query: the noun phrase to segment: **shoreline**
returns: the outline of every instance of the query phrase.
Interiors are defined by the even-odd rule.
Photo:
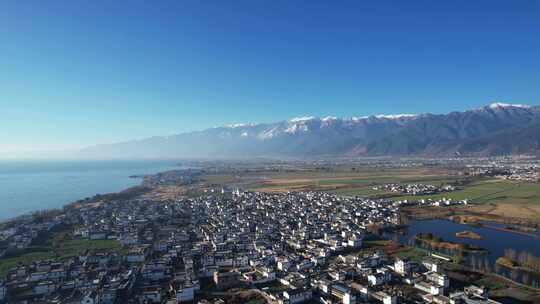
[[[473,227],[481,227],[494,230],[528,236],[540,240],[540,234],[523,231],[533,229],[537,231],[537,224],[531,222],[526,219],[476,214],[475,212],[468,211],[463,208],[457,208],[430,210],[433,212],[426,212],[426,210],[420,210],[416,207],[406,209],[402,210],[402,214],[410,220],[432,220],[436,219],[447,220],[456,223]],[[490,222],[500,224],[512,225],[516,226],[516,229],[512,229],[504,227],[497,227],[489,224]],[[438,207],[427,207],[430,208],[440,208]]]
[[[41,212],[53,212],[70,206],[93,198],[97,196],[106,197],[111,196],[120,195],[138,187],[146,186],[148,185],[144,185],[146,178],[171,171],[180,170],[189,170],[194,168],[185,166],[177,161],[171,162],[169,167],[167,161],[152,162],[149,164],[159,163],[163,163],[155,167],[158,170],[151,173],[138,173],[134,174],[128,172],[119,178],[124,179],[124,185],[120,185],[116,190],[110,191],[105,191],[101,192],[97,191],[87,195],[82,194],[79,196],[65,201],[59,205],[51,204],[53,206],[45,206],[44,208],[40,206],[28,207],[32,210],[23,211],[19,214],[9,215],[5,218],[0,218],[0,225],[4,225],[15,222],[27,219]],[[153,171],[151,166],[150,168],[139,165],[132,169],[123,167],[117,168],[112,167],[112,170],[126,170],[139,171],[143,172],[147,170]],[[100,164],[114,163],[116,161],[95,161]],[[71,175],[80,176],[84,176],[85,174],[80,174],[80,172],[75,172]],[[132,161],[136,164],[143,164],[147,161]],[[101,175],[99,170],[95,179],[100,179]],[[88,166],[85,161],[79,161],[75,163],[82,163]],[[71,174],[71,172],[58,172],[62,174]],[[130,161],[121,161],[118,163],[123,164]],[[66,192],[82,192],[80,191],[63,191]],[[97,170],[103,169],[101,166]],[[109,170],[105,169],[105,173]],[[86,167],[82,167],[84,170]]]

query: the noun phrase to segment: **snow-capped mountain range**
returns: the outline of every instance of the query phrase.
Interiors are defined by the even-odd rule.
[[[183,157],[210,158],[288,157],[348,156],[413,155],[488,155],[518,153],[537,153],[540,149],[540,107],[519,104],[509,104],[496,102],[478,109],[444,114],[414,114],[378,115],[346,118],[305,116],[274,123],[254,124],[236,124],[199,131],[164,137],[154,137],[146,139],[115,144],[94,146],[79,151],[80,156],[88,157],[149,158],[179,158]]]

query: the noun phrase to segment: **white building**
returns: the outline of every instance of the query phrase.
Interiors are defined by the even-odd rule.
[[[395,261],[394,265],[395,271],[400,274],[402,275],[406,275],[409,274],[411,266],[410,265],[410,261],[407,259],[403,259],[399,258]]]
[[[384,269],[378,269],[377,272],[372,274],[368,275],[368,281],[372,286],[381,285],[391,280],[391,276],[388,270]]]
[[[194,292],[195,290],[193,286],[182,286],[184,287],[178,289],[176,293],[177,304],[178,303],[193,301],[194,297]]]
[[[293,289],[284,291],[283,294],[284,298],[288,300],[290,304],[301,303],[310,300],[312,297],[312,291],[309,289],[297,288],[299,289]]]
[[[36,295],[42,295],[49,294],[53,293],[56,289],[56,285],[53,282],[49,281],[43,281],[33,287],[33,294]]]
[[[340,299],[343,304],[355,304],[356,302],[356,296],[352,293],[351,289],[346,286],[342,284],[335,284],[331,289],[331,293],[339,299]]]
[[[383,303],[384,304],[396,304],[397,302],[397,297],[393,295],[391,295],[385,292],[381,291],[377,292],[376,292],[371,295],[373,298]]]
[[[443,293],[443,287],[431,282],[423,281],[421,281],[414,284],[415,288],[430,294],[435,295],[442,295]]]
[[[429,259],[422,261],[422,263],[428,270],[429,271],[437,272],[440,271],[440,264],[436,261],[432,259]]]
[[[427,280],[445,288],[448,288],[449,286],[449,279],[447,275],[438,273],[436,272],[429,272],[427,273],[426,274],[426,278]]]

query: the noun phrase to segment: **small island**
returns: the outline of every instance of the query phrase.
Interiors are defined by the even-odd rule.
[[[462,243],[458,243],[446,241],[441,238],[430,233],[420,233],[415,236],[415,245],[421,248],[428,250],[438,251],[447,254],[457,255],[458,254],[467,254],[473,252],[479,253],[480,252],[487,252],[486,250],[477,246],[469,244]]]
[[[480,235],[477,233],[470,231],[466,230],[464,231],[455,233],[456,237],[463,238],[473,239],[474,240],[478,240],[482,239],[481,235]]]

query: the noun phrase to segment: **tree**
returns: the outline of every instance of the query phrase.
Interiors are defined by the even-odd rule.
[[[518,261],[517,260],[517,254],[516,250],[511,248],[508,248],[504,250],[504,256],[510,260],[514,262]]]
[[[484,271],[488,273],[491,272],[491,265],[488,258],[486,257],[484,257]]]

